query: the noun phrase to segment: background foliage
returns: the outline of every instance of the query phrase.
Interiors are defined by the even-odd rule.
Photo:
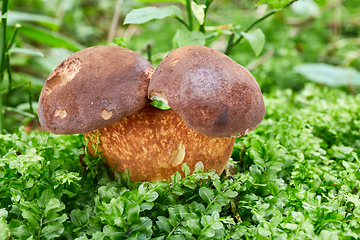
[[[185,1],[137,1],[18,0],[9,2],[7,20],[10,63],[1,83],[2,107],[4,114],[3,133],[0,138],[0,239],[51,239],[55,238],[134,239],[274,239],[358,239],[360,235],[360,180],[360,128],[359,82],[360,60],[360,9],[356,0],[298,1],[287,7],[288,1],[259,1],[258,4],[268,4],[267,8],[257,6],[251,1],[214,0],[209,6],[203,26],[198,14],[192,14],[190,27]],[[164,56],[173,49],[195,40],[224,52],[243,35],[242,41],[232,47],[229,56],[250,70],[257,80],[263,92],[266,106],[265,120],[258,128],[244,138],[237,139],[231,162],[237,170],[236,174],[218,176],[212,172],[204,173],[200,164],[195,174],[189,176],[187,166],[182,166],[187,178],[180,179],[178,173],[173,176],[171,183],[131,183],[125,174],[113,176],[102,164],[103,160],[85,155],[82,135],[60,136],[37,131],[37,100],[44,81],[51,71],[68,55],[85,47],[110,43],[125,46],[142,54],[156,67]],[[133,23],[138,20],[126,19],[126,14],[146,7],[155,7],[166,10],[162,19],[153,19],[140,24],[122,24],[124,20]],[[272,15],[247,32],[252,23],[269,13]],[[198,0],[198,7],[212,2]],[[80,164],[79,157],[87,166]]]

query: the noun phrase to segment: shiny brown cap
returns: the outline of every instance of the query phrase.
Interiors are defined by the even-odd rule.
[[[154,71],[150,63],[139,54],[128,49],[117,46],[97,46],[82,50],[73,54],[63,61],[48,77],[42,89],[39,101],[38,113],[41,126],[47,131],[58,134],[70,134],[81,133],[94,130],[113,123],[126,116],[133,114],[148,104],[147,91],[149,80]]]
[[[152,100],[157,99],[165,101],[184,121],[188,127],[203,135],[217,137],[227,137],[231,136],[238,137],[244,136],[260,124],[264,117],[265,109],[263,98],[258,84],[249,71],[222,53],[207,47],[195,45],[191,45],[176,49],[169,54],[159,65],[150,81],[148,93]]]

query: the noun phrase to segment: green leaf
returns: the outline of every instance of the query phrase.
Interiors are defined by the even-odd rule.
[[[255,30],[245,33],[247,32],[241,32],[241,33],[248,42],[250,43],[251,47],[255,53],[256,56],[258,56],[261,52],[265,44],[265,36],[261,29],[255,29]]]
[[[50,199],[54,197],[54,195],[52,191],[50,190],[52,189],[47,189],[43,191],[41,196],[37,201],[37,205],[41,208],[45,208],[45,207],[50,200]]]
[[[13,26],[16,24],[20,22],[34,22],[39,23],[44,26],[52,30],[58,30],[62,22],[58,19],[54,18],[44,15],[30,13],[14,11],[9,11],[8,13],[7,22],[9,26]]]
[[[290,3],[295,1],[291,0],[260,0],[257,2],[257,6],[258,5],[266,4],[272,7],[273,8],[280,9],[284,7]]]
[[[199,222],[199,219],[190,219],[186,221],[187,226],[189,227],[194,234],[199,234],[201,230],[201,226]]]
[[[237,196],[239,194],[236,192],[231,190],[227,190],[222,194],[230,198],[233,198]]]
[[[5,219],[8,215],[8,211],[4,208],[1,208],[0,211],[0,218],[3,217],[5,217]]]
[[[144,238],[143,238],[139,236],[137,239],[149,239],[152,234],[152,221],[150,218],[146,217],[141,217],[137,223],[130,226],[130,230],[132,234],[132,236],[137,236],[141,234]]]
[[[191,8],[193,12],[195,17],[201,26],[202,24],[203,26],[205,19],[205,10],[206,6],[202,4],[200,5],[197,4],[193,1],[191,1]]]
[[[197,172],[203,172],[204,170],[204,164],[200,161],[196,163],[195,166],[194,170],[195,174]]]
[[[211,238],[215,236],[215,230],[211,228],[206,228],[201,234],[200,236],[204,236],[208,238]]]
[[[37,229],[31,228],[30,226],[26,225],[22,225],[16,228],[11,231],[12,235],[18,238],[19,239],[28,239],[33,235],[35,234]]]
[[[222,222],[217,221],[211,224],[211,228],[215,230],[223,229],[224,227]]]
[[[292,11],[298,15],[299,15],[304,18],[312,17],[316,17],[320,15],[320,9],[319,5],[315,2],[311,0],[307,0],[309,1],[297,1],[292,4],[291,3],[291,7]]]
[[[46,239],[52,239],[58,237],[60,237],[64,230],[64,226],[60,223],[55,222],[48,225],[41,230],[41,236]]]
[[[312,81],[330,86],[346,86],[351,85],[356,86],[360,86],[360,72],[354,69],[348,68],[344,68],[331,65],[323,63],[308,63],[299,65],[294,68],[294,72],[298,73]]]
[[[205,45],[206,43],[205,35],[202,32],[198,31],[190,31],[192,32],[185,30],[177,30],[177,31],[173,39],[175,44],[179,47],[190,45]]]
[[[4,239],[8,239],[9,235],[9,227],[7,223],[5,218],[4,217],[0,217],[0,238],[1,240]]]
[[[157,192],[153,191],[152,192],[148,192],[145,197],[145,201],[149,202],[153,202],[154,201],[158,198],[159,194]]]
[[[168,6],[160,8],[156,7],[147,7],[138,9],[134,9],[127,14],[123,23],[124,25],[127,24],[142,24],[155,19],[161,19],[172,16],[173,17],[179,17],[179,13],[182,11],[176,6]]]
[[[23,54],[36,56],[40,57],[44,57],[44,54],[42,52],[35,50],[20,48],[13,47],[8,51],[9,55],[12,55],[14,53],[19,53]]]
[[[124,213],[127,219],[127,224],[131,225],[132,223],[136,222],[139,218],[140,210],[140,206],[134,203],[130,203],[125,209],[125,213]]]
[[[170,233],[171,229],[171,225],[169,221],[166,217],[162,216],[158,216],[158,221],[156,221],[156,223],[160,230],[161,230],[167,233]]]
[[[181,167],[182,171],[184,172],[185,176],[186,177],[190,175],[190,167],[185,163],[183,163]]]
[[[147,2],[151,3],[162,2],[177,2],[185,4],[185,0],[136,0],[139,2]]]
[[[201,187],[199,190],[199,194],[202,199],[208,203],[209,203],[214,199],[214,195],[213,190],[206,187]]]
[[[166,110],[170,109],[170,106],[162,101],[160,100],[155,100],[151,102],[150,105],[151,105],[162,110]]]
[[[50,211],[56,212],[63,211],[61,210],[65,209],[65,204],[64,204],[59,200],[55,198],[51,198],[48,203],[47,203],[43,214],[44,214],[45,218]]]
[[[19,30],[19,34],[20,34],[32,40],[40,43],[45,45],[49,47],[59,47],[66,48],[72,51],[78,51],[84,48],[86,48],[85,47],[78,43],[66,37],[55,32],[50,31],[37,26],[27,25],[29,24],[23,24],[21,28]]]

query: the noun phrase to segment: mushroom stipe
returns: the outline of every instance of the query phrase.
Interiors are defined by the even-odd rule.
[[[142,56],[131,50],[116,46],[101,46],[84,49],[68,57],[50,74],[43,87],[39,101],[39,121],[44,130],[58,134],[67,134],[84,133],[84,137],[89,139],[88,147],[90,154],[95,155],[90,143],[95,143],[94,131],[98,132],[100,144],[99,149],[109,166],[122,173],[128,169],[132,181],[151,181],[170,180],[170,176],[177,171],[181,172],[181,165],[186,162],[192,172],[197,162],[202,161],[206,170],[214,169],[218,174],[222,173],[230,158],[236,137],[244,136],[260,124],[264,117],[265,107],[260,88],[252,75],[243,67],[220,52],[204,46],[190,45],[173,50],[160,64],[156,70]],[[162,100],[172,108],[165,111],[149,105],[150,100]]]

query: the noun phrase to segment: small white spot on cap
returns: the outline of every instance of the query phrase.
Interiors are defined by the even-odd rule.
[[[171,163],[173,166],[177,166],[183,163],[183,161],[185,157],[185,146],[182,141],[178,144],[178,145],[177,149],[172,153],[171,162]]]
[[[108,111],[104,109],[101,111],[101,117],[105,120],[107,120],[111,118],[113,114],[113,112],[112,111]]]
[[[67,114],[66,110],[55,110],[54,112],[54,116],[57,117],[61,118],[59,119],[64,119],[67,115]]]

